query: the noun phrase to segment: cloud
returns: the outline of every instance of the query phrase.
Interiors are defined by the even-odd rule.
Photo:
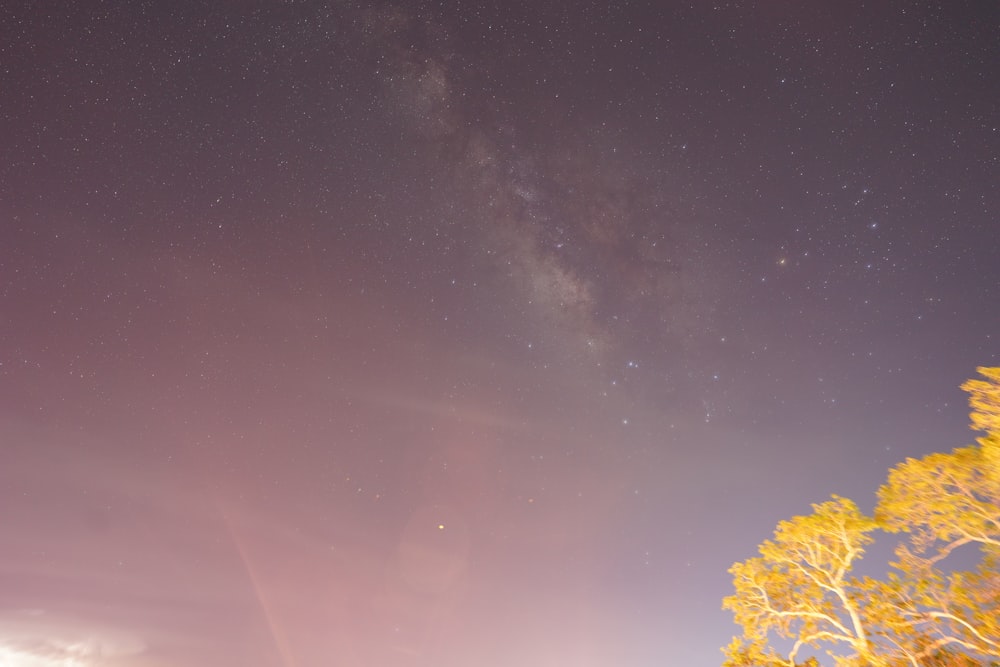
[[[0,611],[0,664],[16,667],[87,667],[114,664],[117,659],[138,656],[146,652],[147,644],[142,638],[125,630],[88,623],[66,616],[54,615],[38,609]]]

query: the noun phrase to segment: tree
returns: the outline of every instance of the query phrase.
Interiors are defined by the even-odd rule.
[[[972,409],[971,418],[972,422],[971,428],[995,436],[1000,435],[1000,367],[980,367],[976,370],[986,380],[970,379],[960,387],[970,394],[969,402]]]
[[[897,549],[898,563],[893,564],[902,572],[906,595],[903,617],[910,626],[910,635],[925,638],[924,655],[950,645],[979,654],[1000,659],[1000,467],[1000,368],[979,368],[986,381],[972,379],[961,386],[970,393],[973,426],[987,431],[978,444],[903,462],[891,470],[887,481],[879,490],[876,517],[882,530],[909,536]],[[944,561],[956,550],[967,545],[979,546],[980,564],[972,571],[945,570]]]
[[[985,380],[970,380],[961,386],[970,394],[972,427],[986,432],[974,445],[906,461],[893,468],[879,491],[875,518],[865,517],[851,500],[839,497],[813,507],[813,513],[779,523],[773,537],[760,545],[758,557],[732,565],[735,594],[722,601],[744,631],[725,650],[727,667],[803,667],[796,660],[803,647],[823,648],[843,667],[972,667],[1000,657],[1000,368],[978,368]],[[896,550],[895,570],[883,580],[853,578],[849,574],[877,529],[906,535]],[[978,548],[979,562],[969,571],[948,568],[954,551]],[[775,649],[775,643],[791,647],[785,652]]]
[[[863,515],[850,499],[834,496],[830,501],[812,506],[813,513],[779,523],[772,539],[759,545],[760,556],[732,565],[731,572],[736,593],[724,600],[723,607],[732,611],[743,632],[726,651],[728,665],[783,665],[795,667],[798,654],[803,647],[817,648],[824,647],[832,654],[839,646],[838,665],[854,660],[877,665],[860,607],[861,584],[849,576],[855,562],[861,558],[876,526],[874,520]],[[792,644],[787,656],[781,657],[771,646],[771,634]]]
[[[976,369],[986,380],[971,379],[962,385],[962,389],[970,394],[969,402],[972,409],[971,418],[971,429],[986,432],[978,441],[983,450],[988,472],[992,479],[994,493],[1000,493],[1000,367],[980,367]]]
[[[881,528],[889,532],[904,532],[910,535],[909,545],[903,545],[902,562],[905,570],[932,567],[947,557],[956,549],[969,543],[995,548],[1000,547],[1000,490],[994,482],[995,473],[982,446],[971,446],[956,449],[949,453],[934,453],[919,459],[909,459],[891,470],[887,481],[878,492],[879,503],[876,512]]]

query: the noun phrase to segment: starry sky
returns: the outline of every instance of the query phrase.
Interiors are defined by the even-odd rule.
[[[995,2],[556,2],[551,0],[54,2],[4,2],[0,20],[0,663],[17,667],[511,667],[716,665],[735,628],[719,604],[732,589],[727,567],[750,556],[778,522],[838,493],[871,510],[875,490],[895,462],[971,442],[962,383],[980,365],[1000,365],[1000,10]]]

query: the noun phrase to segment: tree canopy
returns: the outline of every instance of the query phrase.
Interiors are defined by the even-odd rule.
[[[845,498],[835,497],[830,501],[813,506],[813,513],[779,523],[772,540],[765,541],[759,548],[760,556],[734,565],[731,569],[736,593],[724,600],[724,607],[733,611],[737,622],[744,627],[747,644],[733,648],[751,650],[776,663],[775,656],[760,649],[770,633],[793,642],[786,663],[793,666],[800,650],[806,646],[815,648],[823,644],[843,644],[859,655],[868,655],[868,640],[865,625],[860,613],[857,585],[849,577],[854,562],[862,557],[865,546],[873,540],[868,534],[875,528],[874,520],[864,516],[853,502]]]
[[[923,667],[980,665],[1000,658],[1000,368],[978,368],[985,380],[971,379],[961,387],[970,394],[972,427],[985,433],[976,444],[905,461],[891,469],[879,492],[875,516],[867,518],[852,500],[836,496],[812,507],[813,513],[778,523],[773,538],[760,544],[758,556],[731,566],[735,593],[722,601],[743,631],[725,650],[727,667],[800,667],[815,662],[815,657],[798,662],[803,649],[823,650],[842,667]],[[903,535],[891,573],[883,580],[856,577],[851,572],[878,531]],[[950,567],[949,556],[962,547],[978,549],[978,561],[970,571]]]

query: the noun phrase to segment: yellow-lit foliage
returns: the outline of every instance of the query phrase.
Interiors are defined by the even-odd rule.
[[[859,605],[857,583],[849,575],[855,562],[861,558],[875,528],[874,520],[863,515],[850,499],[834,496],[830,501],[813,506],[813,513],[779,523],[772,539],[760,544],[758,557],[732,565],[735,594],[724,600],[723,607],[732,611],[744,634],[727,649],[727,665],[746,664],[747,658],[765,659],[767,663],[793,666],[802,647],[825,648],[843,661],[855,656],[871,658],[867,634]],[[780,659],[769,647],[772,636],[791,641],[792,647],[786,659]]]
[[[978,441],[983,450],[985,473],[992,482],[995,495],[1000,493],[1000,367],[981,367],[976,370],[985,380],[972,379],[963,384],[962,388],[970,394],[969,403],[972,409],[971,418],[971,428],[987,433],[984,437],[979,438]]]
[[[876,513],[881,528],[890,532],[908,532],[912,536],[904,565],[917,558],[931,565],[945,558],[956,548],[971,543],[1000,547],[1000,500],[988,460],[982,446],[970,446],[956,449],[949,453],[934,453],[919,459],[909,459],[891,470],[887,481],[878,492],[879,502]]]
[[[979,368],[986,380],[969,380],[962,387],[969,392],[973,427],[987,432],[978,444],[903,462],[891,470],[887,481],[880,489],[876,517],[883,531],[907,533],[908,539],[897,548],[900,587],[896,587],[896,598],[905,612],[899,617],[909,625],[909,633],[931,648],[954,647],[1000,659],[1000,459],[1000,368]],[[980,549],[980,562],[972,571],[956,571],[947,559],[956,549],[972,544]]]
[[[970,380],[961,386],[970,394],[972,427],[986,432],[978,444],[908,460],[893,468],[879,491],[875,519],[864,516],[852,501],[838,497],[813,507],[813,513],[779,523],[773,537],[760,545],[759,556],[731,566],[735,593],[722,602],[744,631],[725,650],[727,667],[798,667],[797,657],[804,647],[826,650],[839,667],[909,667],[970,666],[985,658],[1000,659],[1000,368],[978,368],[985,380]],[[895,570],[882,580],[852,578],[849,574],[877,529],[907,536],[896,550]],[[949,556],[962,547],[978,549],[979,561],[971,571],[957,571]],[[791,646],[786,656],[775,649],[775,644]]]
[[[986,380],[970,379],[962,385],[962,389],[970,394],[969,402],[972,409],[971,418],[973,429],[982,431],[995,436],[1000,436],[1000,367],[980,367],[976,370]]]

